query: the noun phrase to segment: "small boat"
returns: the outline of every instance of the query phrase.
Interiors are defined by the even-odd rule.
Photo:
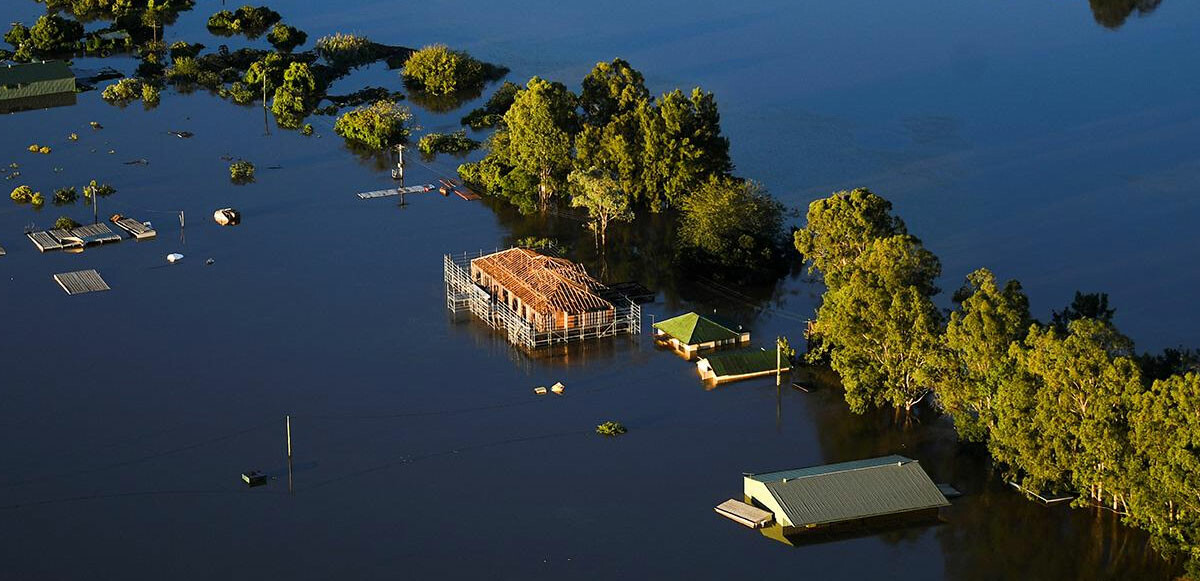
[[[213,217],[215,222],[222,226],[229,225],[237,225],[240,221],[240,213],[232,208],[222,208],[214,212]]]

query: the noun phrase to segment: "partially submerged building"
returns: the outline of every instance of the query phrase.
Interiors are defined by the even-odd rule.
[[[918,461],[898,455],[790,470],[743,475],[744,502],[729,500],[717,508],[718,513],[747,526],[758,528],[774,523],[786,535],[818,531],[840,530],[910,519],[919,520],[936,518],[940,509],[950,504],[942,492],[921,467]]]
[[[496,329],[505,331],[513,344],[533,348],[578,340],[641,332],[641,311],[639,305],[590,276],[582,265],[524,248],[512,248],[488,254],[444,256],[444,276],[447,293],[447,307],[452,312],[469,311]]]
[[[791,370],[791,365],[787,357],[778,356],[777,350],[753,349],[741,351],[713,354],[698,360],[697,367],[701,378],[719,383],[754,378]]]
[[[653,324],[656,339],[669,343],[671,346],[689,356],[702,349],[710,349],[747,343],[750,339],[750,332],[738,326],[724,324],[694,312],[690,312]]]
[[[0,65],[0,112],[10,112],[59,106],[75,104],[75,77],[69,66],[64,61],[45,61],[32,63]]]

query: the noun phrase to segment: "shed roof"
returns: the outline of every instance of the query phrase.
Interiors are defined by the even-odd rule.
[[[513,248],[471,260],[473,265],[484,272],[536,312],[565,312],[571,314],[612,309],[614,305],[595,294],[604,288],[603,284],[589,275],[583,266],[564,259],[543,255],[527,248]]]
[[[740,333],[695,312],[690,312],[654,324],[653,327],[661,331],[687,345],[691,345],[739,338]]]
[[[746,477],[763,483],[794,526],[816,525],[848,520],[901,513],[945,506],[949,504],[945,497],[916,461],[899,455],[800,469],[748,475]]]
[[[716,377],[735,376],[776,370],[777,361],[776,350],[757,349],[710,355],[702,359],[707,361]],[[792,368],[787,358],[779,358],[778,363],[784,371]]]
[[[9,85],[23,85],[36,82],[69,79],[73,79],[74,75],[65,61],[47,61],[34,63],[14,64],[0,66],[0,86]]]

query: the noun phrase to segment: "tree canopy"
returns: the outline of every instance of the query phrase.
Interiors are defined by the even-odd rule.
[[[484,64],[463,51],[456,51],[442,44],[433,44],[416,51],[404,62],[403,75],[406,81],[427,92],[436,95],[446,95],[465,90],[479,90],[486,80]]]

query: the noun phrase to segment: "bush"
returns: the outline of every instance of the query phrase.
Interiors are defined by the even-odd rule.
[[[106,184],[100,184],[94,179],[90,181],[89,186],[85,186],[83,191],[85,198],[91,199],[93,196],[106,197],[115,193],[116,189],[110,185]]]
[[[465,129],[448,134],[432,133],[423,136],[418,143],[418,150],[425,155],[432,155],[436,153],[465,153],[479,148],[481,143],[466,136]]]
[[[382,150],[390,145],[407,139],[409,132],[407,122],[411,120],[412,116],[408,108],[389,101],[379,101],[368,106],[357,108],[341,115],[334,125],[334,131],[348,142],[377,150]]]
[[[63,52],[75,49],[84,35],[83,25],[73,20],[68,20],[54,14],[40,16],[28,32],[30,42],[35,49],[44,52]]]
[[[102,98],[107,101],[121,103],[128,102],[140,98],[143,93],[143,85],[141,81],[135,78],[124,78],[115,83],[108,85],[102,92]]]
[[[147,84],[142,84],[142,97],[143,103],[147,106],[154,106],[158,104],[160,100],[160,90],[153,85]]]
[[[307,41],[307,34],[304,32],[294,27],[280,23],[276,23],[268,34],[267,39],[277,50],[284,52],[290,52]]]
[[[434,95],[446,95],[465,90],[477,90],[483,86],[485,79],[483,63],[471,57],[465,52],[452,50],[441,44],[435,44],[423,48],[413,53],[404,64],[403,75],[406,81]]]
[[[41,192],[37,192],[32,195],[30,200],[31,204],[36,208],[40,208],[45,204],[45,199]]]
[[[356,66],[372,60],[374,56],[374,52],[371,41],[365,37],[340,33],[335,33],[334,35],[322,37],[315,43],[315,49],[317,53],[333,66]]]
[[[59,188],[55,190],[53,197],[53,204],[59,206],[73,204],[77,199],[77,192],[75,186],[64,188]]]
[[[596,433],[603,436],[614,437],[624,434],[628,431],[623,425],[615,421],[606,421],[596,427]]]
[[[520,88],[519,86],[511,82],[506,81],[488,100],[484,107],[472,110],[468,115],[462,118],[461,123],[477,130],[495,127],[503,121],[503,116],[511,107]]]
[[[207,26],[211,33],[226,36],[241,33],[250,38],[258,37],[265,32],[274,24],[281,20],[281,16],[276,12],[265,6],[256,7],[245,5],[232,12],[225,10],[220,11],[212,15],[207,22]]]
[[[81,224],[70,218],[65,216],[61,216],[54,222],[54,228],[57,229],[69,230],[80,227]]]
[[[199,43],[192,44],[184,41],[178,41],[171,44],[169,48],[170,55],[173,61],[183,58],[195,58],[205,46]]]
[[[240,82],[235,82],[227,88],[224,88],[219,91],[220,97],[229,98],[238,104],[247,104],[252,103],[257,96],[257,94],[254,90]]]
[[[32,188],[26,185],[22,185],[13,189],[9,198],[18,203],[30,203],[35,193]]]
[[[310,124],[305,124],[302,129],[302,134],[306,136],[311,136],[314,132],[314,127]]]
[[[29,28],[19,22],[13,22],[9,31],[4,34],[3,40],[15,48],[19,48],[21,44],[29,40],[30,33]]]
[[[254,181],[255,167],[251,162],[240,160],[230,164],[230,172],[231,180],[235,183],[246,183]]]
[[[166,69],[165,74],[167,78],[176,81],[196,81],[198,77],[203,71],[199,63],[195,58],[186,56],[172,57],[172,67]]]

